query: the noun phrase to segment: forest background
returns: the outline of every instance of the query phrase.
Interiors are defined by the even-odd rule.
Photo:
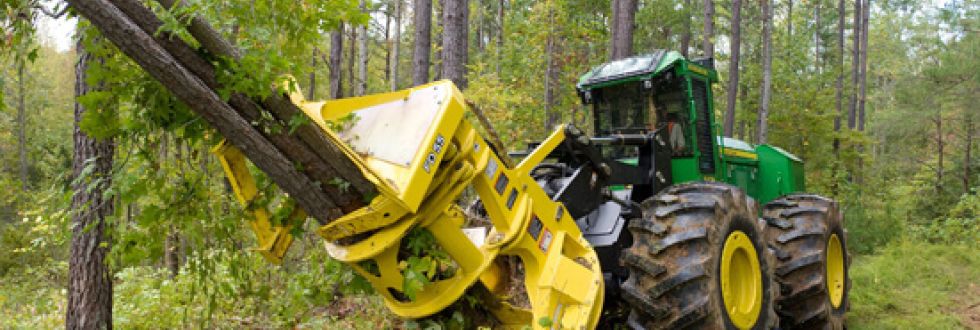
[[[808,190],[838,199],[845,210],[849,248],[853,256],[850,325],[859,328],[980,328],[980,209],[976,101],[980,84],[980,4],[976,1],[846,0],[684,1],[652,0],[362,0],[298,1],[258,0],[250,2],[190,1],[188,10],[203,16],[243,50],[242,70],[262,77],[242,80],[255,85],[285,72],[299,78],[300,87],[314,99],[337,98],[405,88],[428,81],[451,77],[487,114],[509,149],[523,149],[526,142],[542,139],[556,123],[570,122],[589,128],[590,109],[581,105],[573,88],[578,76],[621,51],[643,53],[658,49],[674,49],[693,57],[713,56],[722,81],[713,86],[717,121],[726,135],[780,146],[806,160]],[[0,0],[0,321],[1,328],[58,328],[65,323],[74,187],[108,187],[99,193],[113,204],[105,228],[113,286],[113,323],[119,328],[143,328],[150,319],[154,328],[221,327],[452,327],[467,321],[460,316],[420,322],[402,321],[387,313],[365,284],[346,267],[328,257],[309,226],[282,266],[272,266],[247,249],[255,243],[242,220],[244,215],[223,184],[220,166],[209,151],[219,137],[197,116],[81,20],[67,50],[41,26],[46,16],[73,17],[56,1]],[[112,145],[110,176],[94,176],[95,160],[73,169],[75,129]],[[87,83],[99,89],[75,100],[79,59],[74,40],[80,40],[78,49],[98,58],[84,69]],[[185,33],[180,17],[149,0],[169,31]],[[75,120],[76,102],[91,109]],[[614,31],[625,20],[630,36]]]

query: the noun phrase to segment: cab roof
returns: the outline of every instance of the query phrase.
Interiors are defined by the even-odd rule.
[[[645,80],[649,79],[672,67],[679,62],[688,62],[681,54],[675,51],[655,50],[653,52],[612,61],[596,66],[580,77],[576,87],[580,92],[627,82]],[[709,79],[717,79],[714,70],[707,68],[703,68]],[[695,66],[697,64],[689,63]]]

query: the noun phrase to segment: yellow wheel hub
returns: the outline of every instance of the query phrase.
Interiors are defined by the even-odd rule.
[[[843,299],[845,281],[844,268],[844,256],[841,242],[836,234],[832,234],[827,244],[826,269],[826,273],[827,290],[831,303],[834,308],[839,308]]]
[[[735,231],[730,233],[725,242],[722,253],[720,282],[721,282],[724,305],[729,318],[735,326],[741,329],[751,328],[756,322],[761,311],[763,294],[762,277],[757,252],[748,236],[743,231]]]

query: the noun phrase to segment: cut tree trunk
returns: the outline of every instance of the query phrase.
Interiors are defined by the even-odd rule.
[[[413,85],[418,86],[427,83],[429,79],[430,56],[431,50],[431,28],[432,0],[415,0],[413,16],[414,15],[415,36],[413,58]]]
[[[734,125],[736,110],[740,67],[739,67],[741,39],[740,31],[741,19],[740,13],[741,11],[741,0],[733,0],[732,5],[732,19],[731,23],[732,35],[730,45],[730,53],[731,58],[729,68],[729,78],[727,92],[727,97],[726,110],[724,120],[724,135],[728,137],[732,136],[734,129]]]
[[[259,114],[249,112],[260,108],[249,108],[251,100],[231,97],[231,102],[242,108],[233,108],[218,98],[213,85],[213,67],[199,65],[203,60],[181,41],[160,36],[155,40],[147,31],[156,31],[146,17],[133,15],[143,26],[138,26],[118,8],[104,0],[69,1],[78,13],[87,18],[113,43],[176,96],[215,128],[233,145],[237,147],[312,216],[323,224],[362,204],[360,191],[366,181],[346,157],[313,128],[309,126],[306,136],[302,132],[307,125],[301,126],[296,135],[276,134],[267,137],[249,123],[246,117]],[[188,29],[206,50],[214,54],[238,58],[238,51],[196,16]],[[262,100],[262,106],[277,116],[302,115],[298,108],[279,94]],[[322,184],[336,178],[348,181],[354,189],[346,194],[329,184]],[[120,0],[115,2],[131,10],[149,12],[147,8],[132,0]],[[318,166],[327,173],[332,170],[335,175],[311,179],[309,165]],[[307,160],[287,156],[284,152],[294,156],[313,156]],[[159,22],[151,12],[147,16]],[[307,172],[297,170],[297,163]],[[206,73],[208,68],[212,71],[209,77]]]
[[[112,138],[98,139],[89,136],[81,130],[80,123],[87,109],[76,101],[74,111],[74,149],[73,158],[72,235],[69,262],[68,302],[66,308],[66,329],[112,329],[112,275],[108,267],[107,256],[110,249],[110,243],[106,234],[106,218],[114,213],[114,201],[110,194],[105,194],[112,184],[112,169],[115,144]],[[83,43],[79,41],[76,47],[78,58],[76,69],[75,91],[76,99],[92,90],[87,84],[86,71],[93,57],[83,48]],[[89,173],[87,177],[79,177],[84,171]]]
[[[278,133],[269,133],[269,139],[290,158],[306,169],[316,184],[321,186],[324,192],[333,197],[343,212],[347,212],[357,208],[363,203],[362,196],[369,196],[375,193],[373,184],[366,180],[355,165],[313,125],[299,125],[292,136],[300,139],[290,138],[283,129]],[[276,120],[283,124],[298,116],[305,116],[299,108],[284,96],[274,92],[266,99],[254,101],[241,94],[231,95],[230,103],[249,123],[259,119],[262,108],[270,111]],[[220,86],[214,77],[214,68],[202,60],[191,47],[177,38],[162,33],[156,37],[156,41],[160,44],[193,73],[203,80],[206,85],[213,90],[218,90]],[[206,50],[214,54],[239,60],[241,56],[235,47],[220,37],[217,31],[201,18],[194,16],[188,29]],[[149,9],[132,0],[116,0],[117,5],[124,13],[132,17],[144,32],[151,34],[160,30],[161,23]],[[349,182],[351,189],[344,192],[334,185],[322,183],[334,182],[338,179]],[[174,8],[173,0],[157,0],[168,8]],[[261,109],[256,102],[261,103]],[[322,222],[327,220],[318,218]]]

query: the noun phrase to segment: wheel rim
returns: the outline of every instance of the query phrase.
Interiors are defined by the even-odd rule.
[[[842,246],[837,234],[832,234],[827,245],[826,269],[827,273],[827,290],[831,304],[835,308],[839,308],[843,299],[844,287],[844,259]]]
[[[749,237],[743,231],[734,231],[727,237],[723,249],[721,264],[721,282],[724,305],[729,318],[735,326],[741,329],[751,328],[757,320],[761,310],[762,300],[762,276],[757,253]]]

